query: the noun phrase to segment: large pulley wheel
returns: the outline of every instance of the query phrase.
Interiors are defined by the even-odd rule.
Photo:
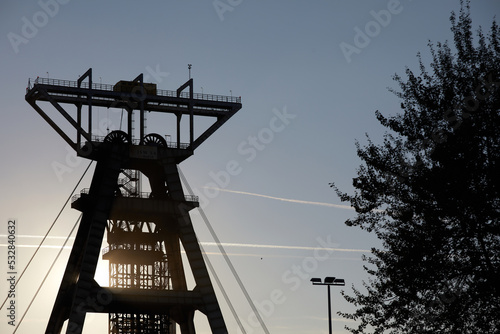
[[[116,130],[111,132],[105,137],[104,141],[105,143],[118,144],[130,144],[130,139],[127,133],[123,131],[119,130]]]
[[[161,135],[157,134],[149,134],[145,136],[142,141],[142,144],[148,146],[167,147],[167,143],[166,141]]]

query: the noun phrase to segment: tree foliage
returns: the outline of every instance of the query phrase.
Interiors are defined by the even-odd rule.
[[[364,283],[364,292],[353,286],[353,295],[343,293],[345,299],[356,306],[355,313],[341,313],[344,317],[358,321],[359,327],[348,329],[353,333],[500,333],[500,290],[498,282],[500,262],[500,31],[494,20],[486,36],[479,27],[476,42],[472,28],[469,2],[463,3],[459,14],[452,13],[450,19],[454,39],[453,48],[447,43],[428,43],[432,58],[429,71],[419,54],[419,75],[407,68],[405,77],[393,76],[400,89],[392,91],[401,101],[402,113],[387,117],[376,111],[377,120],[388,129],[382,144],[375,144],[368,137],[368,143],[363,146],[357,143],[357,153],[363,162],[353,180],[354,195],[343,193],[332,184],[343,201],[349,201],[357,213],[356,217],[346,221],[346,225],[359,227],[375,233],[383,242],[383,249],[372,249],[372,255],[364,258],[371,281]]]

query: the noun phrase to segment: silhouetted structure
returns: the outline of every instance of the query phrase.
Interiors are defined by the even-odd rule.
[[[144,83],[142,74],[131,81],[121,81],[114,85],[93,84],[91,68],[76,81],[38,78],[28,84],[26,100],[80,156],[97,162],[90,188],[75,196],[72,207],[83,212],[82,218],[46,331],[51,334],[60,333],[64,322],[69,319],[66,333],[82,333],[86,312],[109,313],[109,333],[174,333],[178,323],[182,334],[195,332],[193,319],[195,311],[200,311],[206,315],[213,333],[228,333],[188,212],[199,205],[195,196],[185,196],[177,168],[178,164],[193,154],[195,149],[241,108],[241,98],[193,93],[193,79],[189,80],[175,91],[158,90],[154,84]],[[92,134],[93,110],[96,106],[126,110],[126,131],[116,130],[108,133],[103,139]],[[161,134],[145,134],[145,111],[175,115],[177,142],[168,142]],[[104,259],[109,260],[110,287],[101,287],[93,280],[105,230],[109,245],[103,252]],[[76,130],[77,138],[74,142],[64,128],[44,112],[38,102],[48,102]],[[196,285],[194,289],[188,290],[181,253],[181,244],[188,260]],[[215,121],[195,138],[194,123],[196,117],[210,118]],[[181,143],[181,120],[183,116],[189,117],[188,143]],[[147,178],[151,189],[150,193],[141,192],[139,172]],[[139,139],[134,139],[134,112],[139,114]],[[72,116],[61,104],[75,105],[77,111]]]

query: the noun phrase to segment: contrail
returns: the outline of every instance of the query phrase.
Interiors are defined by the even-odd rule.
[[[357,252],[368,253],[372,251],[363,249],[356,249],[334,248],[329,248],[306,246],[290,246],[276,245],[254,244],[230,243],[222,243],[222,246],[227,247],[234,247],[257,248],[277,249],[298,250],[314,250],[319,249],[330,250],[340,252]],[[216,242],[201,242],[202,245],[207,246],[217,246]]]
[[[212,189],[219,190],[219,191],[232,193],[248,195],[253,196],[266,198],[283,201],[288,202],[303,204],[316,205],[322,206],[333,207],[343,209],[354,210],[354,208],[350,206],[330,203],[320,202],[309,201],[290,199],[271,196],[267,195],[252,193],[248,192],[225,189],[213,187],[205,187],[203,188]]]
[[[62,247],[58,245],[43,245],[39,247],[44,248],[59,249]],[[38,245],[25,245],[21,244],[23,245],[16,245],[16,249],[17,247],[22,248],[36,248],[40,246]],[[64,249],[72,249],[72,247],[70,246],[64,246]],[[6,247],[9,245],[5,244],[0,244],[0,247]]]
[[[317,247],[307,246],[293,246],[279,245],[257,244],[235,243],[222,243],[222,247],[245,248],[251,248],[272,249],[295,250],[313,250],[320,249],[329,250],[337,252],[349,252],[368,253],[372,251],[365,249],[332,248]],[[213,246],[219,246],[214,242],[203,242],[202,240],[201,245],[210,247]],[[38,247],[36,245],[24,244],[20,244],[15,247],[32,248]],[[41,248],[50,248],[57,249],[62,246],[56,245],[42,245]],[[42,236],[28,236],[24,235],[23,237],[34,238],[42,238]],[[49,237],[54,239],[65,238],[55,236],[53,237]],[[7,244],[0,244],[0,247],[7,247]],[[64,249],[71,249],[71,246],[65,246]],[[0,235],[1,237],[5,235]]]
[[[17,237],[24,238],[42,238],[45,236],[37,235],[16,235]],[[60,236],[46,236],[46,239],[65,239],[68,237]],[[0,237],[7,237],[7,235],[0,235]],[[71,237],[68,239],[75,239],[75,237]]]

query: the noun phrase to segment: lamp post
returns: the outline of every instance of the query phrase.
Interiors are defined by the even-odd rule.
[[[324,281],[322,282],[321,278],[311,278],[310,282],[311,281],[313,285],[326,285],[328,289],[328,306],[329,326],[329,333],[332,334],[332,325],[331,304],[331,299],[330,286],[345,286],[345,281],[346,280],[333,277],[325,277]]]

